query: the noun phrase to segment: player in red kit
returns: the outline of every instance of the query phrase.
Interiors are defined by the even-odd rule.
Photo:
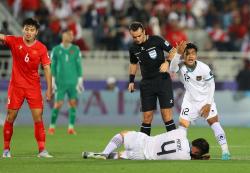
[[[21,107],[23,103],[24,99],[26,99],[31,110],[32,115],[34,123],[34,130],[35,138],[38,144],[39,152],[38,157],[43,157],[47,158],[52,157],[45,148],[45,138],[46,136],[42,117],[43,109],[43,100],[41,92],[40,79],[38,72],[39,65],[42,64],[44,71],[46,81],[47,85],[46,95],[46,99],[50,101],[52,93],[51,81],[50,58],[49,58],[46,46],[39,42],[36,38],[39,28],[39,23],[35,20],[30,18],[23,21],[23,36],[21,37],[18,36],[4,35],[0,33],[0,40],[11,49],[13,60],[12,73],[8,90],[7,109],[7,114],[3,129],[4,145],[3,158],[11,157],[10,150],[10,145],[11,139],[13,132],[13,124],[17,116],[18,111]]]

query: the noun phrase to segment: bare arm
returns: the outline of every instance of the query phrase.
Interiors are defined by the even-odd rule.
[[[46,97],[47,100],[49,101],[51,99],[52,93],[52,79],[50,65],[46,65],[42,68],[44,68],[45,79],[47,84]]]
[[[4,41],[5,37],[5,35],[0,33],[0,41]]]
[[[129,74],[136,75],[137,69],[137,64],[130,64],[129,67]]]
[[[135,77],[137,71],[138,65],[139,64],[130,64],[129,67],[129,74],[130,76],[134,76]],[[135,89],[134,83],[133,80],[132,82],[130,78],[128,89],[129,92],[133,92]]]

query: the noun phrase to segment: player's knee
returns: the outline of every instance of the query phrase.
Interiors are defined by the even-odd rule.
[[[6,121],[11,122],[11,123],[14,122],[15,118],[10,115],[7,115],[6,117]]]
[[[58,102],[55,102],[54,107],[56,109],[60,109],[62,107],[63,103],[62,101]]]
[[[74,109],[77,105],[77,104],[76,100],[71,100],[70,99],[69,104],[70,107],[74,107]]]
[[[6,120],[9,122],[14,122],[15,119],[17,114],[17,111],[9,110],[7,112]]]
[[[213,117],[209,119],[207,119],[207,121],[210,126],[215,123],[218,122],[218,116],[214,116],[216,117]]]

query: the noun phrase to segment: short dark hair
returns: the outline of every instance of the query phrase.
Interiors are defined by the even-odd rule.
[[[140,27],[143,31],[144,29],[144,27],[142,23],[140,22],[134,21],[136,22],[132,22],[129,27],[129,31],[131,31],[132,30],[133,31],[137,31]]]
[[[24,20],[23,23],[23,28],[25,25],[36,26],[34,27],[38,30],[40,27],[40,25],[38,21],[34,19],[30,18],[28,18]]]
[[[65,28],[61,30],[61,34],[62,33],[68,32],[73,30],[69,28]]]
[[[193,159],[208,159],[210,158],[209,151],[209,143],[203,138],[199,138],[192,141],[192,146],[197,147],[200,151],[201,152],[197,155],[191,155]]]
[[[198,48],[195,44],[191,43],[187,43],[186,46],[185,51],[189,49],[195,49],[196,53],[198,50]]]

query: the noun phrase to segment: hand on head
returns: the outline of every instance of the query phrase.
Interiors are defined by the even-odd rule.
[[[178,44],[177,45],[176,50],[177,48],[177,53],[181,55],[183,54],[187,45],[187,42],[186,41],[182,41]]]

